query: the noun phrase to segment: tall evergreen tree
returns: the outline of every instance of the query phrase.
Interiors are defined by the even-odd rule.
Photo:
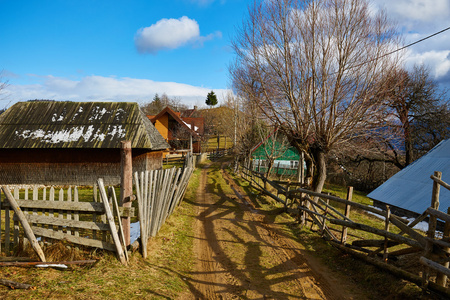
[[[209,93],[208,93],[205,103],[211,107],[212,106],[213,106],[217,105],[218,101],[216,96],[214,92],[212,91]]]

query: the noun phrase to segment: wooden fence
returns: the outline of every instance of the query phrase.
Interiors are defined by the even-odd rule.
[[[288,182],[272,181],[266,178],[260,173],[253,171],[249,168],[241,166],[239,171],[242,177],[250,182],[252,186],[285,206],[286,211],[296,216],[304,226],[307,222],[318,227],[321,235],[337,248],[366,261],[395,275],[410,281],[425,289],[429,289],[449,297],[450,293],[447,287],[447,278],[450,274],[449,264],[450,260],[450,215],[439,211],[439,193],[440,185],[450,190],[450,185],[442,181],[440,171],[431,176],[433,183],[432,205],[417,218],[411,222],[390,212],[390,208],[386,206],[384,210],[352,201],[352,188],[349,188],[346,199],[307,190],[294,183]],[[411,253],[416,253],[419,261],[423,265],[422,276],[403,269],[393,264],[394,259]],[[385,219],[376,227],[356,222],[351,219],[351,209],[378,215]],[[423,220],[428,220],[429,228],[426,234],[412,228]],[[436,224],[438,219],[445,223],[445,227],[442,237],[436,237]],[[358,231],[364,231],[380,237],[373,239],[366,239],[356,235]],[[350,227],[354,232],[351,244],[347,243],[347,231]],[[436,280],[432,282],[430,275],[432,271],[436,276]],[[393,227],[397,227],[398,233],[393,233]],[[391,250],[394,246],[396,250]]]
[[[138,201],[138,212],[140,224],[140,238],[143,258],[147,258],[147,244],[148,238],[156,235],[165,221],[173,212],[175,208],[180,202],[184,195],[190,178],[194,169],[194,162],[192,154],[187,154],[183,168],[174,168],[162,170],[155,170],[138,173],[134,173],[134,178],[136,194]]]
[[[7,256],[11,255],[14,250],[18,250],[20,245],[26,246],[29,241],[41,260],[46,261],[41,246],[52,240],[65,240],[75,244],[115,251],[122,263],[126,264],[123,240],[118,239],[116,223],[120,225],[120,216],[134,216],[134,208],[118,207],[114,189],[110,187],[108,196],[101,178],[93,188],[91,199],[80,199],[78,187],[70,187],[66,189],[42,186],[25,187],[13,186],[1,186],[2,194],[0,192],[0,211],[1,215],[0,232],[0,251]]]

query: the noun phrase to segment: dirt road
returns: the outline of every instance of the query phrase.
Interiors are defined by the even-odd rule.
[[[266,211],[255,206],[244,194],[225,171],[216,169],[204,168],[201,175],[200,184],[197,194],[197,216],[194,250],[197,255],[197,266],[188,280],[189,292],[182,295],[181,299],[342,299],[358,299],[348,292],[350,288],[329,274],[327,270],[316,261],[304,254],[301,245],[284,234],[274,212]]]

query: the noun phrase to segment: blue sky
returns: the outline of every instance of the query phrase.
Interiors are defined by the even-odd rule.
[[[155,93],[176,97],[189,106],[197,105],[202,106],[209,91],[214,90],[220,99],[229,85],[228,66],[233,58],[230,41],[247,12],[247,6],[253,1],[227,0],[175,0],[161,1],[139,0],[118,1],[88,0],[0,0],[0,68],[3,80],[8,80],[9,86],[0,97],[0,109],[9,106],[18,101],[33,99],[45,99],[87,101],[101,100],[146,102],[151,100]],[[411,42],[450,26],[450,0],[399,0],[393,1],[377,0],[372,3],[374,11],[384,6],[390,17],[396,20],[405,36],[405,42]],[[450,31],[409,49],[406,55],[407,64],[426,62],[437,81],[443,84],[450,82]]]

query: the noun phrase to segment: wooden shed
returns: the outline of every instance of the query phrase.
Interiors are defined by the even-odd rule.
[[[138,171],[162,168],[162,152],[169,146],[150,121],[140,109],[137,103],[121,102],[91,102],[30,101],[17,103],[0,115],[0,184],[92,185],[100,176],[108,184],[120,184],[120,153],[121,141],[130,140],[132,145],[133,171]]]

